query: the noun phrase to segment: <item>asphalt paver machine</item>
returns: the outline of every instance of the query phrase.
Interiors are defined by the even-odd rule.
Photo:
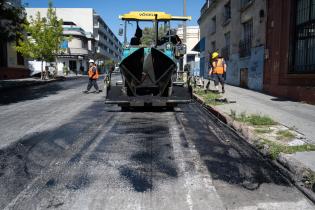
[[[176,81],[177,65],[178,60],[186,54],[186,46],[181,41],[171,28],[171,21],[188,21],[192,17],[186,17],[172,16],[163,12],[131,12],[120,17],[124,22],[124,29],[120,29],[120,35],[124,35],[123,56],[119,66],[122,77],[122,81],[112,85],[110,88],[106,88],[105,97],[106,95],[105,103],[110,104],[117,104],[123,108],[132,107],[154,106],[159,107],[174,107],[179,104],[191,102],[192,96],[192,90],[191,85]],[[130,22],[138,23],[143,21],[149,21],[153,23],[155,40],[149,46],[145,46],[140,43],[127,42],[127,27]],[[163,33],[159,32],[161,28],[165,29]],[[162,23],[165,27],[159,27]],[[166,34],[160,37],[159,34]]]

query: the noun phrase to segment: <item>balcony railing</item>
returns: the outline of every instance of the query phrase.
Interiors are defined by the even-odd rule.
[[[239,45],[239,54],[241,58],[246,57],[247,57],[251,56],[252,40],[251,38],[245,38],[247,39],[240,40]]]
[[[221,54],[222,56],[225,60],[229,60],[230,56],[230,46],[225,46],[225,47],[221,49]]]
[[[200,13],[201,11],[201,16],[210,8],[212,8],[217,1],[218,0],[207,0],[201,9]]]
[[[254,0],[241,0],[241,8],[242,10],[247,8],[248,6],[252,4]]]

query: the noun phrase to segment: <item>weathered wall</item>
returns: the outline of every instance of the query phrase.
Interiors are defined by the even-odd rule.
[[[224,34],[230,32],[230,60],[226,62],[228,63],[227,83],[238,86],[240,85],[240,69],[245,68],[249,69],[248,78],[248,88],[261,91],[263,88],[263,77],[265,46],[266,16],[266,0],[254,1],[245,8],[241,9],[240,1],[231,1],[231,19],[225,23],[224,19],[224,5],[229,2],[228,0],[224,0],[220,1],[216,1],[200,18],[199,21],[201,33],[201,38],[205,37],[206,41],[205,42],[206,48],[205,52],[201,53],[201,57],[204,61],[201,58],[201,64],[206,70],[208,67],[209,55],[208,51],[212,49],[211,42],[216,41],[216,49],[220,51],[226,46]],[[245,58],[240,58],[239,53],[239,45],[240,41],[243,37],[243,23],[252,19],[253,21],[253,42],[252,55]],[[217,23],[216,31],[214,34],[211,30],[211,24],[213,16],[216,16]],[[261,17],[261,12],[262,10],[265,16]],[[204,71],[206,77],[207,71]]]
[[[289,73],[292,66],[290,60],[292,49],[294,42],[293,36],[294,32],[294,9],[295,0],[279,0],[275,1],[268,1],[268,12],[267,35],[267,58],[265,62],[264,77],[264,90],[272,95],[291,98],[295,100],[304,101],[315,104],[315,74],[297,74]]]
[[[264,47],[258,47],[252,49],[252,55],[251,57],[243,58],[239,58],[239,54],[234,54],[231,56],[229,61],[227,61],[228,67],[226,79],[227,83],[232,85],[239,86],[240,86],[240,69],[247,68],[248,68],[248,88],[255,90],[261,91],[263,87],[263,82],[264,60],[264,54],[265,50]]]

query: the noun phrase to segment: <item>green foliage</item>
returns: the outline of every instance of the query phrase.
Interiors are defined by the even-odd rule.
[[[263,116],[255,114],[247,116],[245,112],[242,112],[240,115],[236,116],[236,113],[235,115],[236,117],[233,118],[236,120],[245,123],[255,126],[267,126],[276,125],[277,123],[269,117],[267,116]]]
[[[254,130],[256,131],[255,132],[259,134],[266,134],[274,132],[273,131],[273,129],[267,128],[258,128]]]
[[[8,42],[15,41],[23,31],[23,26],[22,26],[26,21],[26,16],[25,11],[23,7],[15,7],[6,2],[6,0],[0,0],[0,42]]]
[[[29,23],[23,24],[23,27],[26,33],[23,35],[22,39],[19,39],[16,49],[18,52],[22,53],[25,57],[42,61],[53,62],[56,58],[56,57],[62,50],[60,44],[66,39],[63,35],[63,29],[62,27],[63,21],[57,19],[56,12],[52,5],[52,1],[49,1],[49,7],[47,13],[47,17],[42,17],[38,11],[35,18],[31,17]]]
[[[208,105],[215,105],[213,106],[219,105],[221,105],[224,104],[218,101],[217,100],[221,98],[221,95],[220,94],[209,91],[205,92],[205,91],[199,88],[195,88],[197,89],[194,89],[194,93],[201,97],[206,103]]]
[[[296,136],[289,130],[281,130],[277,132],[278,137],[276,137],[280,140],[290,140],[295,138]]]
[[[268,145],[271,158],[274,159],[276,159],[279,155],[280,153],[291,154],[298,152],[315,151],[315,145],[308,144],[296,146],[290,146],[284,145],[274,142],[267,140],[263,140],[262,144]]]
[[[143,30],[143,35],[141,40],[142,44],[142,45],[147,46],[149,46],[155,43],[155,29],[153,28],[145,27]],[[159,33],[158,31],[159,37],[159,38],[163,37],[165,34],[164,30],[164,26],[160,26],[159,29]]]

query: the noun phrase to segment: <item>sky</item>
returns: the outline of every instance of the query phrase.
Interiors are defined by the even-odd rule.
[[[101,15],[101,16],[114,33],[114,34],[118,36],[118,31],[122,22],[118,18],[118,16],[129,12],[130,11],[160,11],[168,13],[177,16],[183,15],[183,0],[53,0],[54,7],[77,8],[75,7],[84,8],[94,8],[97,13]],[[199,17],[201,8],[205,1],[206,0],[187,0],[187,15],[192,16],[192,21],[188,21],[187,25],[198,25],[197,21]],[[27,4],[27,7],[47,7],[48,3],[48,0],[22,0],[23,4]],[[123,38],[117,37],[121,40]]]

